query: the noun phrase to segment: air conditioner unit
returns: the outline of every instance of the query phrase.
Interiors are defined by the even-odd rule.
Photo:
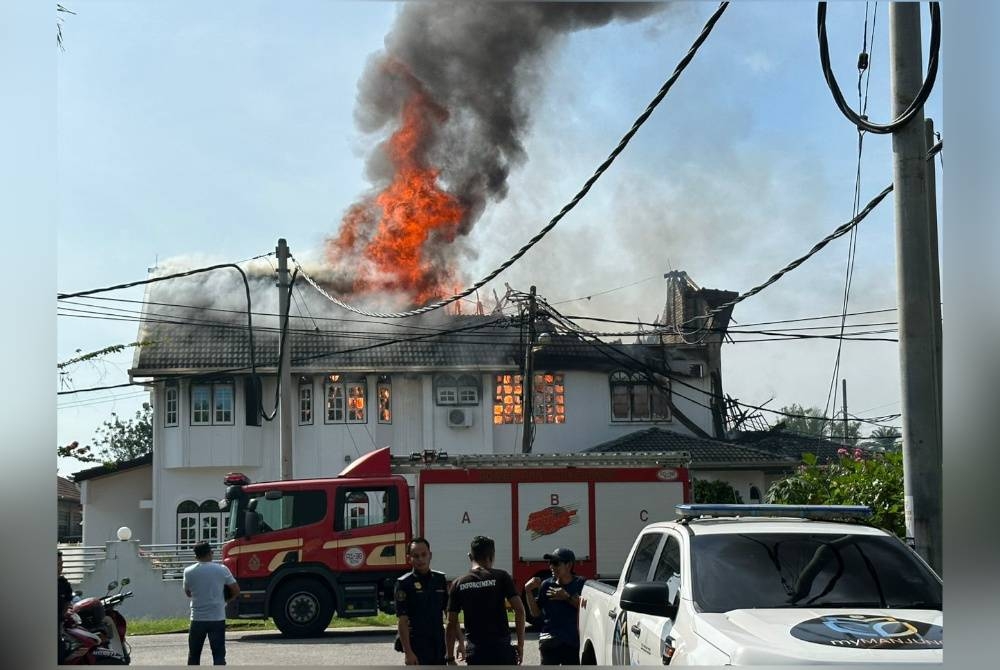
[[[690,364],[689,369],[689,376],[700,378],[704,377],[704,365],[700,363]]]
[[[470,409],[462,408],[451,408],[447,414],[447,423],[448,427],[455,428],[468,427],[472,426],[473,420],[473,414]]]

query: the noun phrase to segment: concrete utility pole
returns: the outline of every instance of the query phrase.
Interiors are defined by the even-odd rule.
[[[533,407],[533,351],[535,336],[535,319],[537,307],[536,302],[536,286],[532,285],[529,292],[528,323],[528,338],[525,355],[524,374],[522,378],[522,415],[523,421],[522,444],[522,453],[531,453],[534,430]]]
[[[922,108],[907,124],[892,134],[897,264],[899,337],[902,395],[902,425],[906,534],[916,550],[939,574],[942,568],[942,484],[941,391],[937,357],[939,350],[935,340],[940,325],[934,325],[937,271],[933,266],[932,240],[937,239],[931,230],[928,211],[927,168],[924,116]],[[916,96],[922,84],[920,2],[890,2],[891,116],[898,117]]]
[[[846,379],[842,379],[843,412],[844,438],[845,445],[848,444],[848,434],[849,424],[847,406],[847,384]]]
[[[279,439],[281,460],[280,465],[280,479],[288,480],[293,478],[292,446],[292,402],[291,395],[293,387],[291,382],[290,347],[289,337],[285,336],[281,341],[280,356],[276,381],[279,385]],[[289,316],[289,284],[288,261],[290,251],[285,238],[279,238],[276,250],[278,265],[279,313],[279,328],[284,331]]]

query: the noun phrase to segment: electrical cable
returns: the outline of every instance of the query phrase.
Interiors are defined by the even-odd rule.
[[[518,260],[556,226],[562,218],[578,204],[629,143],[632,138],[653,112],[690,62],[699,48],[707,38],[730,2],[722,2],[706,23],[701,32],[673,72],[643,112],[636,120],[607,158],[602,162],[576,195],[533,237],[510,258],[489,274],[471,286],[448,298],[405,312],[384,313],[368,311],[351,305],[332,296],[319,286],[304,270],[302,276],[330,301],[345,309],[361,315],[376,318],[402,318],[418,315],[444,307],[473,293],[491,281]]]
[[[926,77],[916,96],[907,107],[897,118],[886,124],[871,123],[866,117],[854,111],[847,103],[838,85],[831,66],[826,29],[826,2],[819,2],[817,12],[817,32],[819,44],[821,65],[824,77],[838,108],[857,128],[878,134],[889,134],[901,128],[914,118],[921,109],[932,91],[937,73],[940,47],[941,25],[940,7],[938,2],[929,2],[931,21],[931,35]]]

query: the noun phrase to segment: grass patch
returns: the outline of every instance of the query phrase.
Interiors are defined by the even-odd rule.
[[[162,619],[133,619],[128,621],[128,635],[148,635],[174,633],[186,633],[189,629],[190,620],[184,618],[166,618]],[[377,616],[361,617],[344,619],[335,616],[328,627],[332,628],[347,628],[365,626],[396,627],[396,616],[381,613]],[[227,619],[226,625],[228,631],[261,631],[278,630],[271,619]]]

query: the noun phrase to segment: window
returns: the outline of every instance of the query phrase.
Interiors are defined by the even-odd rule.
[[[210,404],[211,406],[211,387],[208,385],[192,385],[191,390],[191,423],[194,425],[209,425],[211,421]]]
[[[234,388],[232,382],[209,383],[192,384],[190,393],[191,401],[191,425],[230,425],[234,423]]]
[[[942,584],[920,559],[897,538],[883,535],[823,533],[696,534],[692,539],[691,555],[698,555],[698,561],[692,564],[690,576],[694,601],[701,611],[715,613],[747,608],[834,607],[846,609],[866,607],[913,609],[941,609]]]
[[[234,397],[234,390],[232,384],[213,384],[214,410],[213,423],[218,425],[223,424],[230,424],[234,423],[233,417]]]
[[[359,489],[340,488],[337,494],[337,515],[335,521],[335,530],[340,531],[366,527],[396,521],[399,517],[399,505],[397,489],[387,487],[385,488]]]
[[[637,421],[646,422],[665,421],[670,419],[668,382],[659,385],[647,375],[617,371],[610,375],[611,421]]]
[[[367,423],[367,383],[364,378],[346,379],[342,375],[332,374],[327,377],[325,384],[326,409],[325,414],[325,423]]]
[[[441,405],[478,405],[480,396],[480,381],[478,377],[471,375],[439,375],[434,381],[436,404]]]
[[[168,384],[164,390],[164,405],[165,409],[164,416],[164,425],[169,427],[178,425],[178,387],[174,384]]]
[[[249,506],[260,516],[260,532],[271,532],[313,524],[322,521],[326,514],[326,493],[322,491],[287,491],[279,498],[269,500],[263,495],[251,499]]]
[[[631,564],[628,571],[625,583],[643,583],[649,581],[649,575],[662,535],[658,533],[647,533],[641,537]]]
[[[207,500],[199,504],[187,499],[179,504],[177,510],[177,543],[183,545],[192,545],[200,541],[207,541],[213,544],[218,544],[221,540],[221,529],[225,527],[228,521],[228,514],[221,511],[217,500]]]
[[[534,375],[534,381],[532,399],[534,424],[565,424],[565,394],[564,377],[562,373],[543,372]],[[523,412],[521,403],[523,390],[521,374],[497,374],[495,378],[494,410],[493,419],[494,424],[523,424]]]
[[[177,543],[180,545],[194,545],[198,540],[198,505],[192,501],[188,500],[180,503],[177,508]]]
[[[301,377],[299,384],[299,425],[307,425],[313,423],[313,386],[312,379],[308,377]]]
[[[392,420],[391,395],[391,378],[387,376],[379,376],[377,383],[378,423],[383,424],[391,424]]]

